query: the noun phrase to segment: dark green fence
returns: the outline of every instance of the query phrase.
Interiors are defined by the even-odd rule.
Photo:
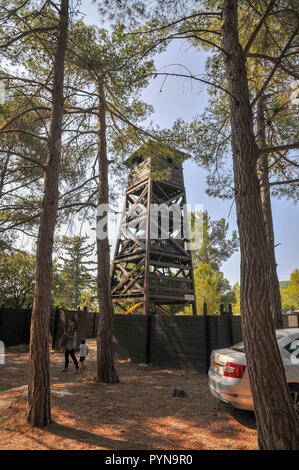
[[[113,317],[113,339],[116,358],[139,363],[152,363],[152,365],[167,368],[189,368],[206,371],[209,364],[210,353],[214,349],[226,347],[241,340],[241,317],[228,315],[184,316],[151,315],[147,316],[139,315],[124,315],[120,314]],[[95,338],[98,327],[99,315],[93,312],[84,311],[68,311],[56,308],[51,314],[49,324],[49,337],[51,346],[55,347],[62,336],[70,318],[74,316],[78,325],[78,341],[81,337],[90,338]],[[31,310],[25,309],[2,309],[0,311],[0,338],[6,346],[10,346],[29,343],[30,331]]]

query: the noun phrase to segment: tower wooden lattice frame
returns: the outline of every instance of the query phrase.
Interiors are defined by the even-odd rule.
[[[183,227],[183,207],[186,202],[186,196],[183,177],[182,162],[188,155],[165,146],[149,142],[143,146],[127,160],[127,164],[132,168],[129,177],[115,250],[111,273],[111,287],[112,301],[125,311],[128,305],[133,303],[143,305],[143,314],[154,313],[161,310],[161,306],[170,305],[192,305],[193,314],[196,314],[196,304],[192,261],[191,252],[187,248],[187,238],[177,239],[174,232],[174,215],[170,212],[168,232],[163,234],[160,215],[156,229],[159,238],[151,239],[150,234],[154,226],[153,216],[151,219],[151,204],[170,206],[175,203],[181,209],[181,223]]]

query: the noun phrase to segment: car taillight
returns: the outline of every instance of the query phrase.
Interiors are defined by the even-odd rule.
[[[239,364],[235,363],[227,362],[225,367],[223,371],[223,376],[234,378],[243,378],[245,372],[246,366],[244,365]]]
[[[235,398],[239,395],[236,394],[234,394],[223,392],[221,392],[221,395],[227,396]]]

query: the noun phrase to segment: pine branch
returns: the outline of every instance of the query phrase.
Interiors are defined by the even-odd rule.
[[[154,77],[158,75],[171,76],[181,77],[188,78],[204,83],[210,86],[212,86],[221,90],[228,94],[233,98],[235,97],[225,88],[221,87],[221,86],[203,79],[198,78],[198,77],[191,74],[189,75],[183,74],[169,73],[165,72],[165,73],[160,72],[157,72],[153,73]]]
[[[164,29],[167,29],[180,23],[200,16],[221,16],[221,12],[199,12],[189,16],[183,17],[177,20],[170,23],[168,23],[159,27],[144,31],[139,31],[127,33],[126,36],[134,35],[147,34],[151,34],[151,33],[160,31]]]
[[[8,47],[19,40],[31,34],[35,33],[46,32],[50,31],[57,30],[57,26],[53,26],[49,27],[44,27],[34,28],[27,31],[25,31],[7,41],[5,44],[0,44],[0,49],[4,49]]]
[[[296,179],[292,180],[287,180],[283,181],[269,182],[270,186],[278,185],[291,184],[295,183],[299,183],[299,179]]]
[[[247,43],[244,49],[244,55],[247,55],[248,52],[260,30],[270,13],[273,9],[278,0],[271,0],[262,17],[254,30]]]
[[[0,228],[0,233],[1,233],[14,229],[19,226],[36,219],[36,218],[40,217],[41,213],[40,211],[40,213],[33,215],[20,221],[14,223],[6,227],[2,228]],[[1,224],[2,225],[8,221],[2,221]]]
[[[269,56],[264,54],[256,53],[249,53],[248,52],[247,57],[258,58],[265,60],[267,60],[273,63],[275,63],[279,60],[279,56],[278,58]],[[280,68],[289,75],[297,79],[299,79],[299,72],[298,74],[295,70],[291,70],[280,63],[279,64],[279,68]]]
[[[37,112],[37,110],[45,110],[49,111],[50,109],[49,107],[43,106],[34,106],[34,107],[24,110],[19,113],[11,118],[1,129],[2,130],[4,130],[5,129],[15,121],[21,117],[31,112]]]
[[[282,153],[281,158],[284,160],[288,163],[291,164],[291,165],[296,167],[299,168],[299,164],[296,163],[291,160],[290,160],[283,154]]]
[[[51,86],[46,86],[49,82],[52,72],[53,68],[52,70],[51,68],[46,78],[43,82],[40,82],[32,78],[29,78],[21,77],[9,74],[6,72],[1,71],[0,74],[0,80],[6,79],[7,80],[14,80],[22,82],[21,84],[14,84],[14,88],[19,87],[24,87],[24,83],[28,83],[30,85],[37,85],[41,88],[45,89],[46,90],[51,94],[52,90]]]
[[[4,153],[17,156],[23,159],[41,167],[44,171],[46,168],[46,166],[40,162],[34,159],[23,154],[19,153],[15,151],[11,151],[7,149],[7,150],[4,151]],[[1,153],[1,149],[0,151]]]
[[[11,133],[23,133],[30,136],[44,141],[48,141],[47,137],[41,136],[39,135],[23,129],[0,129],[0,134]]]
[[[58,210],[62,210],[75,207],[78,206],[82,208],[86,207],[90,207],[97,208],[97,204],[95,204],[91,202],[77,202],[68,204],[58,207],[57,211]],[[90,197],[89,199],[91,199],[91,196],[93,196],[97,194],[97,189]]]
[[[257,152],[258,157],[265,154],[274,153],[278,151],[282,151],[286,150],[297,149],[299,148],[299,142],[295,142],[292,144],[287,144],[269,147],[263,148],[258,149]]]
[[[273,76],[280,64],[286,53],[289,49],[292,42],[297,36],[299,29],[299,22],[298,20],[297,26],[295,30],[287,42],[281,53],[277,59],[276,63],[266,80],[259,92],[254,99],[251,104],[252,108],[253,107],[259,98],[261,96],[262,96],[265,90]]]

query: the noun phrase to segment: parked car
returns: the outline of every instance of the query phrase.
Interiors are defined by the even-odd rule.
[[[221,401],[232,404],[236,408],[248,410],[254,410],[253,400],[251,392],[245,354],[244,342],[241,342],[229,348],[214,350],[211,355],[210,367],[208,372],[209,380],[209,388],[212,394]],[[276,330],[276,336],[285,371],[286,377],[290,390],[296,412],[299,414],[299,328],[289,328]]]

